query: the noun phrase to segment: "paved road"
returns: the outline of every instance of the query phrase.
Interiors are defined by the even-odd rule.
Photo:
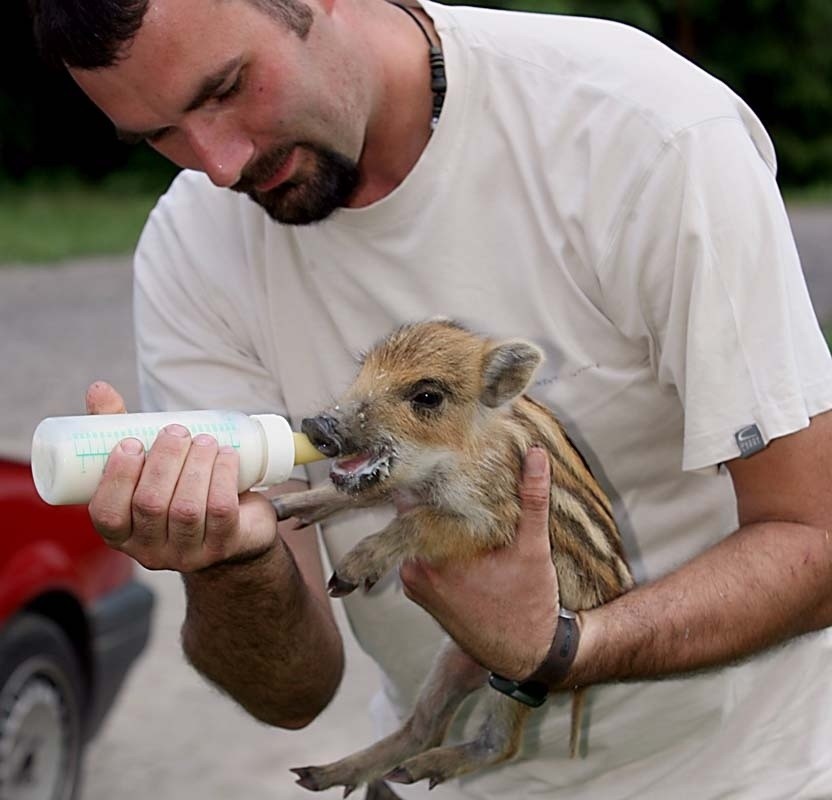
[[[184,602],[178,577],[169,573],[142,573],[143,579],[156,590],[159,602],[154,635],[148,651],[131,675],[118,704],[89,754],[84,800],[147,800],[228,800],[239,797],[248,800],[309,800],[309,794],[292,787],[286,768],[344,755],[344,749],[358,746],[372,739],[365,711],[375,680],[374,668],[347,634],[348,670],[341,692],[327,712],[304,732],[292,733],[270,730],[252,721],[227,700],[202,683],[182,660],[177,637]],[[85,386],[102,377],[122,388],[130,407],[137,407],[131,328],[129,260],[122,258],[106,258],[46,267],[0,267],[0,359],[5,376],[0,393],[0,452],[26,457],[33,427],[45,416],[81,412]],[[792,208],[792,220],[812,296],[819,316],[832,322],[832,209]],[[340,797],[335,789],[322,797]]]
[[[174,573],[140,571],[140,577],[157,592],[157,611],[151,645],[128,679],[126,688],[88,755],[83,800],[233,800],[310,800],[309,793],[294,786],[288,767],[332,761],[373,740],[366,709],[376,683],[376,668],[356,646],[337,605],[335,609],[345,635],[348,665],[341,692],[323,715],[304,731],[290,733],[261,726],[197,677],[181,656],[178,640],[184,605],[180,579]],[[130,408],[138,408],[131,326],[129,259],[122,257],[87,260],[46,267],[0,267],[0,359],[5,375],[0,395],[0,453],[27,458],[33,427],[45,416],[83,412],[83,392],[90,382],[101,377],[120,387]],[[320,796],[341,797],[335,789]]]
[[[313,800],[308,792],[295,786],[289,768],[333,761],[374,740],[366,711],[376,680],[375,667],[346,633],[347,672],[336,700],[311,726],[299,732],[287,732],[260,725],[200,679],[184,661],[178,644],[179,628],[185,610],[179,577],[172,574],[142,571],[143,578],[157,594],[158,609],[150,648],[132,673],[115,709],[87,756],[84,800]],[[334,789],[320,795],[322,800],[340,798],[342,793]],[[337,605],[342,631],[346,625]]]

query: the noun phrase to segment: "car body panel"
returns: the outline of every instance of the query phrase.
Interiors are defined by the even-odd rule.
[[[112,705],[129,670],[149,641],[154,597],[147,587],[135,580],[135,564],[129,557],[108,547],[93,529],[85,506],[49,506],[37,495],[28,463],[0,459],[0,638],[6,625],[17,613],[34,611],[59,624],[70,640],[85,671],[84,739],[88,739],[95,733]]]
[[[93,529],[85,506],[52,507],[42,501],[35,491],[28,464],[0,460],[0,508],[2,515],[0,542],[0,622],[35,596],[46,591],[67,591],[86,606],[130,580],[135,568],[131,559],[107,547]]]

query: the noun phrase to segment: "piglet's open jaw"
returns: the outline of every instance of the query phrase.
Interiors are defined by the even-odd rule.
[[[369,452],[361,453],[337,460],[333,463],[330,474],[330,478],[337,488],[351,493],[355,493],[368,488],[384,480],[389,476],[392,463],[392,454],[386,450],[379,453]]]

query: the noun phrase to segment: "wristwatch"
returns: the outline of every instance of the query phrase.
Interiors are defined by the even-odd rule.
[[[576,613],[561,607],[558,613],[558,622],[552,644],[546,657],[538,668],[527,678],[521,681],[507,679],[495,673],[490,673],[489,680],[491,687],[515,700],[531,707],[539,707],[545,702],[551,687],[560,684],[566,677],[577,653],[579,638],[579,630]]]

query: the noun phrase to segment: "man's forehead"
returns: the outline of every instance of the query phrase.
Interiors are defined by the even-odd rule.
[[[240,47],[231,30],[233,22],[228,19],[229,6],[245,0],[152,0],[138,32],[114,65],[94,70],[70,69],[70,73],[82,89],[111,119],[118,129],[136,130],[152,127],[142,123],[138,128],[134,122],[155,115],[162,117],[194,107],[241,59]]]
[[[128,44],[124,54],[126,59],[143,56],[174,61],[186,55],[191,56],[223,42],[232,32],[233,19],[237,14],[230,15],[231,7],[244,0],[150,0],[141,25],[134,39]]]
[[[232,5],[241,0],[149,0],[143,20],[143,24],[165,26],[189,19],[195,19],[202,14],[213,16],[224,6]]]

